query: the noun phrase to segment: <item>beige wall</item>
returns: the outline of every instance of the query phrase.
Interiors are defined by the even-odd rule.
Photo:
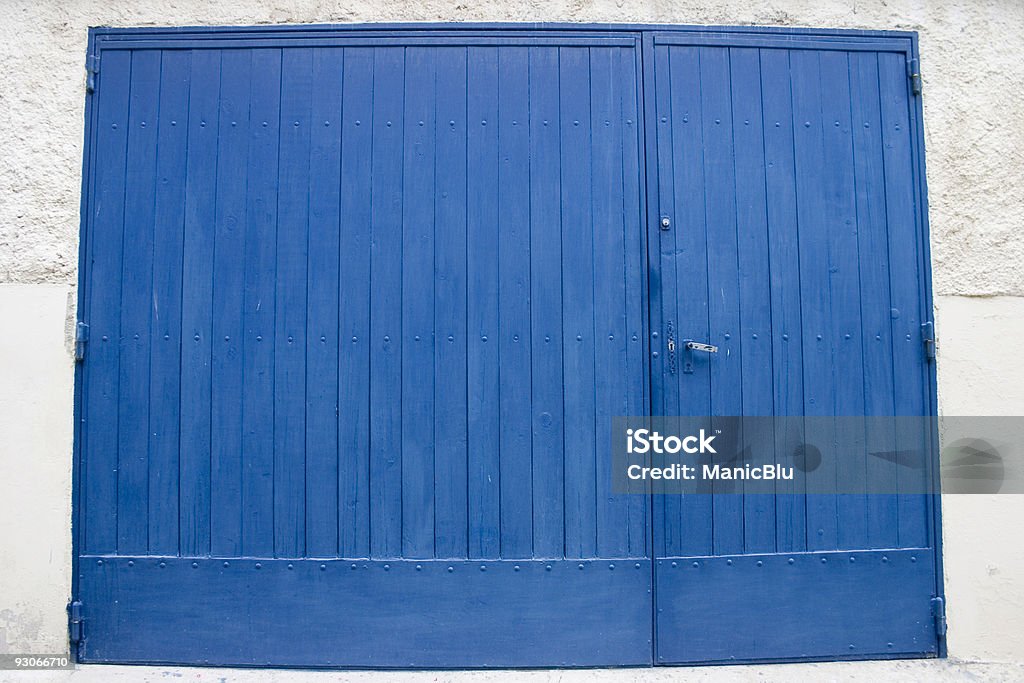
[[[95,25],[170,25],[429,20],[585,21],[792,25],[841,28],[910,29],[920,31],[938,331],[940,410],[946,414],[1024,414],[1024,361],[1017,349],[1024,323],[1024,261],[1024,62],[1020,37],[1024,32],[1024,2],[1007,0],[539,0],[511,4],[505,0],[366,0],[348,5],[321,0],[225,0],[64,1],[0,0],[0,72],[5,75],[0,94],[0,320],[5,334],[0,335],[0,652],[65,650],[65,609],[70,583],[70,503],[73,365],[67,340],[68,300],[76,276],[86,28]],[[1014,536],[1024,515],[1024,497],[945,499],[944,530],[952,657],[1024,662],[1024,553]]]

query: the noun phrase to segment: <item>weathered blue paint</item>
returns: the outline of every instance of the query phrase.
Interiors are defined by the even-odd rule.
[[[80,315],[92,332],[77,384],[75,597],[83,602],[82,661],[397,667],[567,666],[942,654],[928,617],[931,597],[941,594],[937,501],[927,496],[804,496],[800,477],[769,495],[614,496],[610,491],[608,428],[612,416],[654,414],[934,414],[934,370],[921,353],[919,324],[931,316],[919,107],[905,75],[917,38],[909,33],[647,26],[463,24],[93,30],[89,48],[100,66],[87,107]],[[665,349],[668,338],[717,343],[719,355],[695,357],[692,375]],[[857,478],[867,463],[841,463],[805,476]],[[779,452],[790,452],[801,435],[775,434]]]

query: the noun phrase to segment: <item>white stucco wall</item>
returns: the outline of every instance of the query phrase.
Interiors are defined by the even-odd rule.
[[[128,3],[114,0],[0,0],[0,74],[0,265],[0,521],[0,652],[62,652],[66,647],[65,603],[70,590],[70,505],[73,365],[68,342],[68,298],[74,299],[83,121],[86,28],[98,25],[118,26],[383,21],[573,21],[790,25],[838,28],[906,29],[920,31],[933,257],[939,336],[940,410],[946,414],[1024,414],[1024,361],[1015,347],[1024,330],[1024,108],[1024,2],[1013,0],[535,0],[512,4],[504,0],[366,0],[347,4],[316,0],[143,0]],[[943,502],[951,656],[994,661],[1024,661],[1024,551],[1013,536],[1024,511],[1024,497],[954,497]]]

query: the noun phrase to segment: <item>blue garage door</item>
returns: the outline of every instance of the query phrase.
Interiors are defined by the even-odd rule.
[[[908,34],[721,33],[612,27],[377,27],[180,30],[96,29],[91,40],[80,300],[73,638],[80,661],[372,667],[587,666],[802,658],[931,655],[940,651],[932,613],[940,584],[934,499],[901,479],[908,493],[845,495],[838,485],[849,463],[834,463],[765,493],[728,489],[661,495],[613,487],[612,428],[615,416],[928,415],[934,412],[932,374],[921,336],[929,305],[917,111],[908,71],[914,43]],[[684,339],[716,344],[718,354],[682,351]]]

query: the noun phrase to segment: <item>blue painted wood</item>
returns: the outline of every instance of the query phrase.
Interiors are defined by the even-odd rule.
[[[213,336],[211,366],[211,552],[222,555],[234,555],[242,552],[242,450],[244,310],[244,261],[238,257],[245,249],[247,157],[247,142],[250,128],[251,52],[243,50],[230,50],[222,54],[217,166],[217,205],[214,231],[213,298]]]
[[[126,167],[125,174],[124,224],[133,233],[124,241],[121,280],[121,308],[118,413],[117,520],[119,552],[138,553],[148,549],[148,470],[147,453],[149,425],[150,302],[152,297],[154,234],[152,228],[155,205],[155,171],[159,97],[153,98],[150,93],[159,93],[161,60],[160,51],[140,51],[132,54]]]
[[[85,614],[91,629],[82,651],[81,662],[194,662],[208,665],[409,668],[474,668],[633,665],[650,665],[651,561],[509,560],[497,561],[393,560],[385,561],[119,557],[82,557],[82,591],[93,597]]]
[[[927,366],[921,346],[922,238],[912,227],[915,209],[908,88],[902,55],[801,45],[785,51],[740,41],[735,48],[683,38],[650,44],[655,64],[644,85],[654,88],[659,206],[653,216],[670,218],[670,229],[650,228],[661,249],[657,269],[652,269],[652,332],[655,411],[677,405],[681,414],[834,416],[928,414]],[[871,435],[850,419],[817,421],[794,433],[767,433],[757,439],[774,445],[773,459],[800,466],[800,476],[775,490],[722,486],[656,500],[657,661],[666,663],[906,654],[933,655],[941,649],[928,612],[937,574],[928,519],[933,513],[926,496],[864,494],[865,486],[890,484],[922,491],[924,472],[878,464],[869,451],[890,433]],[[916,566],[903,573],[888,572],[888,558],[845,578],[807,571],[786,580],[760,568],[801,565],[820,554],[781,555],[792,551],[914,548]],[[710,340],[721,349],[688,374],[674,375],[657,334]],[[717,569],[688,581],[676,568],[708,565]],[[817,445],[826,455],[818,461],[795,450],[802,442]],[[879,591],[885,596],[874,610],[864,610],[861,603]],[[838,602],[842,603],[822,617],[819,606]],[[704,337],[681,331],[705,326]],[[924,433],[910,448],[926,449]]]
[[[738,663],[748,661],[936,656],[937,649],[930,603],[934,566],[930,549],[908,549],[676,558],[656,561],[659,620],[658,664],[678,664],[699,662]]]
[[[188,106],[191,54],[183,51],[166,51],[162,54],[156,194],[153,221],[153,293],[151,327],[148,464],[149,485],[148,506],[148,544],[150,553],[168,555],[177,553],[179,537],[178,501],[179,485],[180,388],[182,263],[185,176]]]
[[[274,549],[274,403],[276,240],[278,208],[278,188],[276,174],[267,171],[278,167],[279,148],[281,56],[280,50],[255,50],[252,55],[252,74],[258,74],[269,87],[251,87],[246,199],[247,203],[244,302],[245,357],[243,361],[243,451],[246,455],[242,473],[242,546],[244,554],[252,556],[272,556]]]

